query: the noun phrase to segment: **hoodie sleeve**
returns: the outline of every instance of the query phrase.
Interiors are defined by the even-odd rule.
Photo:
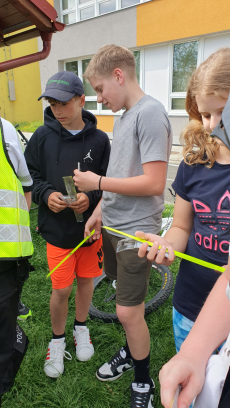
[[[39,205],[46,203],[47,205],[49,195],[56,190],[53,188],[52,184],[47,181],[44,181],[41,174],[39,158],[39,134],[36,130],[30,139],[28,144],[25,150],[25,157],[30,174],[33,180],[32,199],[33,202]]]
[[[97,174],[104,176],[106,176],[107,169],[109,161],[110,151],[110,142],[108,136],[106,135],[104,146],[104,148],[102,152],[100,166],[99,173]],[[102,196],[102,191],[96,190],[88,192],[84,193],[88,196],[90,206],[96,207]]]

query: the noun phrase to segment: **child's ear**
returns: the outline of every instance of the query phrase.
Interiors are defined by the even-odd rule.
[[[80,106],[83,108],[85,104],[85,95],[83,94],[80,98]]]
[[[116,68],[113,73],[115,78],[119,85],[121,85],[124,81],[124,76],[123,72],[120,68]]]

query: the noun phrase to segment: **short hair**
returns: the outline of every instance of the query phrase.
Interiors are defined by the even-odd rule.
[[[99,49],[96,54],[92,58],[83,76],[85,79],[90,80],[91,77],[100,76],[107,77],[111,75],[116,68],[120,68],[121,70],[125,70],[129,73],[131,78],[136,78],[136,64],[134,54],[128,49],[122,46],[112,45],[106,45]]]

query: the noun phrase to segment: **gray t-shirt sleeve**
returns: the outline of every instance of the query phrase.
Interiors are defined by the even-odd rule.
[[[156,161],[162,161],[167,162],[168,160],[167,154],[168,148],[167,149],[170,130],[171,132],[170,124],[163,109],[159,103],[155,104],[154,101],[146,101],[143,108],[139,112],[137,118],[137,134],[138,138],[142,164],[149,162]]]

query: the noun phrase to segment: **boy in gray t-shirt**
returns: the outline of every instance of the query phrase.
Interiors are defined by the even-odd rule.
[[[74,182],[81,191],[103,190],[103,197],[85,227],[85,234],[95,228],[94,239],[98,239],[101,232],[101,220],[105,226],[117,229],[133,235],[137,229],[147,232],[151,229],[155,234],[159,233],[161,224],[161,216],[163,209],[163,192],[165,187],[167,167],[172,141],[171,127],[163,105],[153,98],[144,94],[137,82],[135,71],[135,59],[132,52],[123,47],[110,45],[102,47],[95,55],[88,66],[84,76],[88,80],[97,93],[97,100],[115,112],[123,108],[127,109],[115,123],[113,140],[109,164],[106,177],[101,177],[91,172],[81,173],[75,169]],[[132,397],[131,408],[142,407],[151,408],[154,384],[149,374],[150,348],[150,336],[144,317],[144,300],[148,287],[148,283],[151,264],[146,258],[138,258],[137,251],[131,250],[116,253],[116,247],[118,242],[122,237],[114,233],[109,233],[103,229],[104,266],[106,274],[117,281],[116,295],[117,315],[126,333],[126,345],[114,356],[97,371],[96,376],[100,381],[112,381],[117,379],[126,371],[134,368],[135,378],[131,388]]]

